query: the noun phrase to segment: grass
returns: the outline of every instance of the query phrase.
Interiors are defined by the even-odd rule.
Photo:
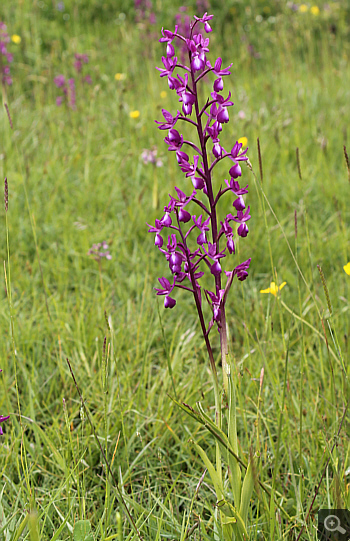
[[[166,270],[145,224],[154,222],[174,185],[185,187],[172,156],[167,154],[153,120],[161,117],[160,109],[176,110],[177,103],[156,71],[163,49],[127,18],[83,20],[74,15],[68,24],[48,20],[38,3],[19,2],[0,8],[0,19],[6,21],[9,31],[23,37],[20,45],[11,44],[13,85],[3,98],[9,105],[14,127],[10,128],[4,107],[0,113],[0,177],[9,179],[8,220],[10,267],[7,260],[5,217],[3,209],[0,250],[10,282],[3,286],[0,306],[1,414],[10,413],[0,445],[0,537],[6,539],[73,539],[74,525],[80,520],[89,520],[96,539],[136,539],[115,489],[109,484],[107,471],[65,360],[69,359],[97,432],[125,500],[144,539],[213,539],[215,498],[207,475],[197,494],[196,488],[204,468],[189,440],[193,437],[210,455],[214,439],[171,401],[171,395],[193,406],[200,400],[209,413],[213,400],[208,361],[192,304],[187,296],[179,294],[176,309],[164,312],[152,289]],[[249,279],[235,288],[227,313],[238,384],[238,443],[247,457],[250,449],[261,455],[257,465],[260,481],[273,488],[288,518],[276,509],[266,510],[261,491],[255,491],[250,512],[250,539],[297,539],[327,459],[331,458],[302,538],[316,540],[315,515],[318,508],[349,508],[349,416],[336,437],[348,396],[349,279],[342,268],[348,261],[349,184],[342,146],[348,144],[350,75],[347,63],[349,48],[346,28],[334,36],[325,23],[306,24],[299,14],[292,32],[287,10],[276,25],[254,23],[251,35],[237,24],[235,31],[216,13],[221,32],[212,32],[211,57],[224,56],[224,63],[234,62],[228,87],[235,102],[224,146],[242,136],[248,137],[250,158],[257,180],[247,168],[242,177],[248,184],[252,218],[249,236],[238,248],[237,262],[253,257]],[[53,77],[61,73],[71,76],[74,52],[87,52],[93,87],[77,86],[77,111],[56,107]],[[93,243],[107,239],[113,259],[99,265],[86,254]],[[140,160],[142,149],[155,145],[164,157],[164,167],[156,169]],[[276,277],[287,284],[279,298],[260,294]],[[331,317],[317,264],[323,268],[333,310]],[[247,52],[247,34],[262,57],[254,59]],[[263,180],[260,184],[256,137],[261,143]],[[297,170],[296,147],[300,152],[301,179]],[[131,120],[129,112],[138,109],[140,118]],[[116,72],[127,74],[123,81],[113,79]],[[11,315],[14,327],[14,353],[12,349]],[[332,335],[338,342],[342,357],[337,354]],[[246,119],[239,119],[238,110],[244,110]],[[10,308],[6,290],[12,295]]]

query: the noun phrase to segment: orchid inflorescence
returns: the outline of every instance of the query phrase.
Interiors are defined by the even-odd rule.
[[[10,37],[7,31],[7,27],[4,22],[0,21],[0,70],[2,82],[3,84],[12,85],[12,78],[10,74],[10,68],[9,64],[13,61],[13,54],[7,51],[7,46],[10,41]]]
[[[54,78],[54,83],[58,89],[62,89],[63,95],[56,97],[56,105],[60,107],[65,100],[70,109],[76,110],[76,90],[75,79],[73,78],[66,79],[66,78],[62,73]],[[88,54],[80,54],[76,53],[75,56],[74,67],[78,75],[81,74],[83,68],[83,64],[87,64],[89,61]],[[88,74],[82,78],[83,83],[92,84],[92,77]]]
[[[250,207],[246,208],[243,196],[248,193],[248,185],[241,189],[238,179],[242,173],[240,163],[248,160],[246,155],[248,148],[242,150],[242,144],[236,141],[229,153],[224,149],[219,138],[224,124],[229,122],[228,107],[233,105],[230,91],[226,99],[221,93],[224,87],[223,77],[230,74],[230,66],[222,68],[222,58],[217,58],[213,66],[207,58],[209,39],[194,33],[196,26],[202,22],[206,34],[212,31],[209,22],[213,16],[205,13],[203,17],[194,17],[188,38],[178,33],[177,24],[174,32],[162,29],[162,36],[159,41],[166,44],[166,56],[162,57],[164,68],[158,68],[161,77],[167,77],[169,88],[176,91],[183,108],[174,115],[163,108],[164,122],[156,121],[159,129],[169,131],[165,139],[169,151],[174,151],[181,171],[192,181],[193,189],[188,196],[181,188],[175,187],[176,196],[171,196],[162,218],[155,221],[155,226],[149,226],[149,232],[155,233],[155,244],[166,257],[172,275],[171,279],[159,278],[161,288],[156,289],[158,295],[165,296],[164,307],[173,308],[177,302],[171,297],[176,287],[190,291],[194,296],[203,331],[206,337],[215,321],[220,332],[225,321],[224,308],[228,292],[235,275],[241,282],[247,278],[250,258],[229,271],[225,271],[227,278],[226,287],[222,287],[222,260],[229,254],[235,254],[235,223],[238,236],[246,237],[248,233],[247,222],[250,218]],[[215,280],[215,291],[204,290],[205,297],[212,309],[213,316],[207,330],[203,329],[202,300],[202,289],[198,281],[204,276],[203,263]],[[230,179],[225,181],[226,187],[221,186],[215,196],[213,192],[212,174],[216,164],[227,158],[232,162],[229,171]],[[211,72],[216,76],[210,98],[200,108],[197,85]],[[233,210],[218,224],[218,202],[227,191],[234,195]],[[197,129],[199,145],[185,139],[175,127],[178,121],[185,121]],[[172,41],[176,38],[186,46],[189,60],[188,65],[178,61]],[[190,234],[197,234],[195,248],[190,247]],[[194,151],[193,161],[183,149],[185,145]],[[188,210],[196,204],[200,210],[200,215],[193,214]],[[207,144],[212,143],[212,158],[207,151]],[[166,241],[163,237],[166,229],[171,230]],[[185,73],[175,75],[175,68]],[[225,246],[220,246],[220,241],[225,241]],[[190,286],[185,283],[188,278]]]
[[[87,253],[87,255],[91,255],[96,261],[100,262],[103,257],[104,259],[104,257],[109,260],[112,259],[112,255],[110,253],[108,249],[108,245],[105,240],[104,242],[92,244],[92,246]]]

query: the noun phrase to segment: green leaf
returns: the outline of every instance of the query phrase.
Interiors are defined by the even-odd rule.
[[[235,384],[232,379],[230,371],[227,375],[228,381],[228,438],[232,449],[238,457],[237,427],[236,422],[236,399]],[[229,453],[228,460],[231,472],[230,481],[234,498],[235,504],[238,508],[241,498],[241,488],[242,484],[241,477],[241,469],[236,459]]]
[[[251,462],[250,462],[243,481],[241,497],[240,514],[245,525],[246,524],[250,501],[254,487],[254,480],[253,467]]]
[[[203,449],[199,445],[194,442],[192,442],[199,455],[200,455],[205,465],[208,470],[210,476],[213,483],[216,494],[218,500],[222,500],[224,498],[223,489],[222,483],[219,475],[216,470],[214,466]]]
[[[74,527],[73,534],[73,540],[76,541],[94,541],[94,539],[93,535],[91,531],[91,526],[90,521],[86,520],[81,520],[76,522]]]
[[[225,518],[222,517],[222,524],[234,526],[236,527],[234,528],[240,539],[248,539],[248,536],[245,524],[240,514],[234,506],[228,501],[224,499],[218,502],[217,501],[217,506],[221,512],[221,513],[225,515]]]

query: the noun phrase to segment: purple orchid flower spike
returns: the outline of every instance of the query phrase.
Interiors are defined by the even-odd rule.
[[[99,262],[104,258],[110,260],[112,259],[112,255],[110,253],[108,249],[108,245],[105,240],[104,242],[93,244],[92,246],[89,250],[87,254],[93,256],[94,259]]]
[[[0,76],[3,84],[6,85],[11,86],[13,82],[10,73],[10,68],[9,64],[13,61],[14,55],[7,50],[7,47],[11,40],[9,35],[7,31],[7,27],[4,22],[0,21]]]
[[[175,187],[176,196],[171,195],[162,217],[155,220],[155,226],[149,226],[149,232],[155,234],[155,245],[166,258],[172,278],[159,278],[161,289],[156,289],[158,295],[165,296],[164,306],[172,309],[175,305],[174,294],[176,289],[183,289],[193,295],[212,370],[216,378],[216,367],[209,336],[211,328],[215,324],[219,330],[222,355],[222,366],[226,363],[227,346],[225,308],[226,298],[235,276],[242,282],[247,278],[250,258],[227,273],[229,285],[223,290],[222,283],[224,262],[232,269],[233,265],[229,262],[235,254],[237,237],[245,238],[248,233],[247,222],[250,218],[250,206],[246,210],[245,197],[248,192],[248,186],[241,188],[237,179],[243,176],[242,162],[247,161],[247,149],[242,149],[242,144],[236,141],[231,151],[227,152],[222,145],[220,139],[223,128],[230,120],[228,110],[233,104],[230,91],[226,97],[222,94],[224,87],[223,78],[229,75],[231,66],[223,67],[221,57],[215,59],[213,66],[209,59],[209,38],[200,32],[202,24],[206,33],[212,32],[211,23],[213,16],[207,13],[183,25],[186,8],[182,8],[175,31],[163,29],[160,41],[167,47],[162,59],[163,67],[157,67],[161,78],[167,77],[169,89],[174,90],[181,104],[181,112],[172,113],[162,108],[164,121],[155,121],[159,129],[169,131],[164,139],[169,151],[175,152],[178,168],[193,184],[191,196],[182,185]],[[228,157],[230,181],[226,180],[226,187],[214,193],[213,176],[216,164]],[[200,105],[198,86],[213,73],[213,90],[206,100]],[[237,215],[228,214],[219,219],[220,198],[225,195],[233,196],[232,203]],[[177,126],[177,122],[183,122],[197,132],[195,141],[186,140]],[[213,283],[212,291],[205,289],[205,296],[202,295],[202,279],[206,274]],[[209,322],[205,323],[207,307],[201,297],[207,300],[211,312]],[[199,214],[192,211],[193,205],[201,207]],[[181,43],[179,55],[175,50],[177,43]],[[167,229],[168,239],[165,246],[164,234]],[[209,155],[208,143],[215,161]],[[237,229],[232,223],[237,223]]]

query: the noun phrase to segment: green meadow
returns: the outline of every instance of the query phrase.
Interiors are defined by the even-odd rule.
[[[198,487],[205,468],[191,441],[199,443],[212,460],[215,453],[214,436],[176,405],[173,398],[194,408],[199,401],[209,416],[213,414],[214,395],[208,359],[192,297],[178,290],[176,308],[164,311],[163,298],[155,295],[159,277],[170,277],[168,265],[155,246],[147,225],[161,217],[175,186],[188,192],[193,188],[162,140],[168,132],[158,130],[154,120],[162,120],[161,108],[174,112],[181,106],[158,71],[165,48],[158,40],[163,26],[173,30],[180,1],[154,0],[155,25],[136,14],[133,1],[92,0],[42,1],[16,0],[0,4],[0,20],[7,25],[12,85],[2,84],[2,105],[0,111],[0,184],[8,183],[8,212],[1,203],[0,216],[1,289],[0,298],[0,415],[9,415],[0,438],[0,539],[42,541],[220,540],[215,495],[208,472]],[[237,139],[247,137],[251,168],[243,163],[241,185],[250,184],[246,200],[252,210],[248,237],[237,240],[236,255],[226,258],[226,270],[251,257],[249,276],[245,282],[234,281],[226,310],[237,393],[238,446],[243,457],[255,456],[255,486],[248,511],[249,540],[316,540],[318,509],[350,509],[349,381],[350,277],[343,268],[350,260],[350,170],[345,160],[346,149],[350,156],[350,31],[348,2],[308,2],[218,0],[211,3],[210,61],[222,56],[224,67],[233,62],[230,76],[225,78],[224,96],[231,90],[230,124],[223,131],[222,145],[230,150]],[[64,93],[53,82],[60,75],[75,79],[76,109],[55,102]],[[87,253],[94,244],[106,241],[112,259],[97,260]],[[219,335],[214,328],[211,333],[220,382],[222,378]],[[156,148],[162,167],[142,161],[142,151]],[[214,183],[217,190],[229,173],[222,163],[215,171]],[[78,74],[74,68],[75,54],[87,54],[89,61]],[[201,89],[203,102],[213,89],[210,76]],[[285,284],[275,296],[267,291],[271,282]],[[187,2],[187,15],[198,15],[195,2]],[[230,212],[233,203],[228,196],[223,203],[223,212]],[[82,79],[90,74],[91,85]],[[269,497],[257,480],[268,489]]]

